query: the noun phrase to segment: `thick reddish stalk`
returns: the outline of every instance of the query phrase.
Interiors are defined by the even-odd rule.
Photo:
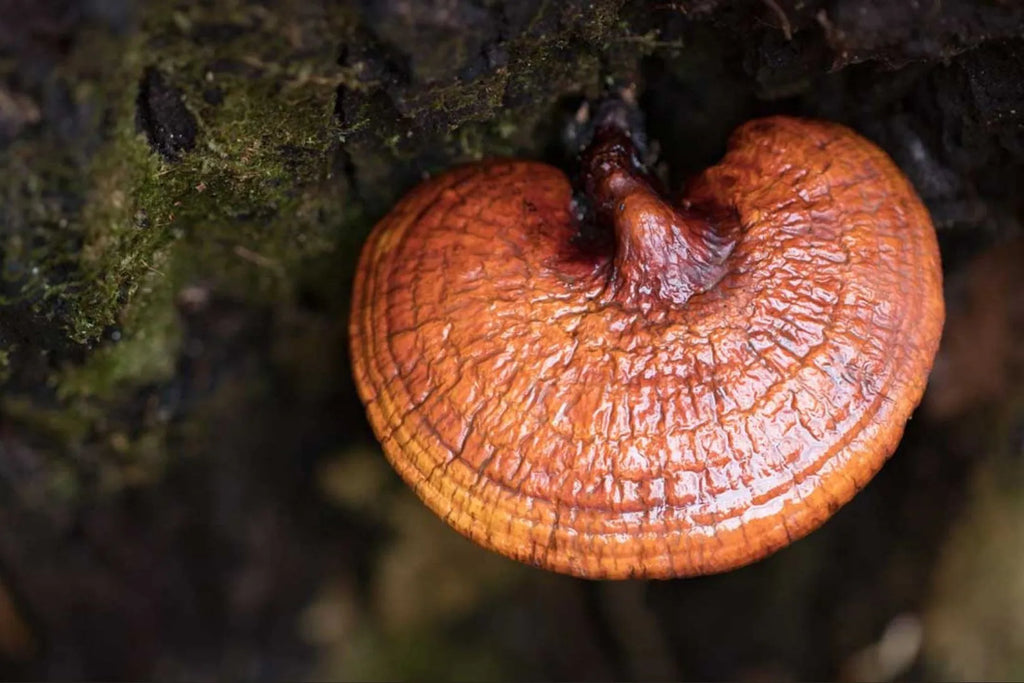
[[[654,183],[638,161],[636,147],[630,135],[617,124],[605,124],[598,129],[583,158],[583,179],[586,193],[592,204],[595,219],[615,228],[615,274],[622,293],[629,299],[655,297],[677,304],[685,303],[690,297],[711,287],[721,277],[723,261],[733,247],[737,234],[734,221],[723,222],[714,218],[723,211],[701,211],[671,204],[653,187]]]

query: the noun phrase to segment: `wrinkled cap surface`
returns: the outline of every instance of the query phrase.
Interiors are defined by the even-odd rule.
[[[816,528],[867,483],[892,452],[925,386],[944,320],[939,253],[929,216],[906,179],[880,149],[841,126],[779,117],[750,122],[734,133],[723,161],[694,179],[683,205],[711,207],[732,217],[735,236],[708,286],[676,300],[623,277],[665,267],[673,255],[638,263],[610,249],[582,249],[570,210],[571,188],[562,171],[536,162],[492,161],[457,168],[416,187],[376,226],[363,251],[355,284],[350,331],[355,378],[373,428],[394,468],[437,515],[482,545],[539,567],[589,577],[667,577],[719,572],[759,559]],[[639,225],[649,219],[642,202],[623,201],[618,209]]]

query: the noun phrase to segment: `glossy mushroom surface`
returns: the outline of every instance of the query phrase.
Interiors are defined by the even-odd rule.
[[[556,167],[525,161],[490,161],[456,168],[415,187],[376,227],[365,245],[355,283],[350,331],[355,377],[371,423],[392,465],[436,514],[478,543],[523,562],[588,578],[675,577],[723,571],[757,560],[815,529],[866,484],[892,452],[923,393],[944,318],[939,254],[930,218],[909,183],[882,150],[840,125],[778,117],[750,122],[734,132],[723,160],[694,179],[678,203],[659,196],[636,163],[628,137],[616,130],[600,132],[584,158],[586,191],[608,239],[582,240],[568,179]]]

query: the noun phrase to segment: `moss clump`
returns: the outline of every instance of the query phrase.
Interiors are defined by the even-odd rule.
[[[41,345],[50,349],[36,369],[8,386],[34,392],[42,378],[51,390],[47,396],[10,392],[8,414],[60,450],[70,445],[96,453],[104,482],[147,481],[151,476],[125,474],[134,466],[158,473],[166,459],[167,424],[137,406],[143,398],[176,381],[185,336],[179,303],[183,292],[200,291],[287,316],[303,296],[321,302],[332,318],[344,318],[351,272],[371,220],[424,172],[493,153],[538,156],[547,142],[534,134],[560,98],[572,94],[596,95],[609,78],[625,77],[642,52],[631,47],[622,59],[601,57],[629,31],[618,19],[619,0],[576,4],[539,3],[511,18],[487,9],[494,28],[485,56],[466,48],[463,70],[422,83],[393,71],[402,50],[382,41],[380,28],[352,8],[325,9],[292,2],[251,3],[236,1],[149,6],[139,11],[137,30],[126,37],[98,30],[82,32],[69,59],[52,78],[66,85],[89,136],[74,143],[51,132],[20,141],[0,158],[0,169],[20,179],[3,187],[15,223],[5,233],[4,303],[29,317],[20,335],[0,321],[0,361],[18,374]],[[170,154],[153,140],[162,112],[144,108],[141,84],[155,72],[194,125],[187,144]],[[172,429],[194,434],[185,423]]]
[[[0,293],[9,311],[0,324],[0,353],[6,368],[50,345],[44,365],[20,383],[37,397],[31,400],[12,384],[2,403],[6,416],[60,450],[86,447],[108,455],[99,469],[103,481],[142,481],[152,478],[130,470],[147,461],[159,471],[165,447],[164,426],[135,424],[140,389],[172,380],[183,334],[176,302],[179,292],[195,285],[255,303],[287,302],[308,272],[301,264],[332,252],[362,215],[346,201],[345,180],[332,174],[330,151],[336,143],[332,116],[337,77],[329,20],[243,4],[218,3],[216,7],[147,10],[140,33],[126,40],[101,31],[86,32],[55,79],[74,85],[75,104],[94,112],[88,121],[93,136],[85,151],[48,132],[18,141],[0,157],[0,171],[14,181],[3,184],[7,221],[3,233],[6,286]],[[200,123],[195,147],[169,162],[151,149],[135,115],[139,78],[148,68],[158,68],[180,92],[185,106]],[[39,394],[40,379],[55,390],[49,399]],[[17,323],[13,311],[29,318],[31,323]]]

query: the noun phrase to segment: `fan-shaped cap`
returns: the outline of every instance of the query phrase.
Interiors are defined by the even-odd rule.
[[[586,185],[597,221],[614,228],[608,240],[581,241],[568,180],[555,167],[524,161],[490,161],[456,168],[415,188],[377,225],[364,248],[355,283],[350,333],[355,376],[369,419],[392,465],[439,517],[484,546],[536,566],[587,577],[673,577],[722,571],[759,559],[813,530],[863,487],[893,451],[925,387],[944,318],[939,255],[930,218],[908,182],[881,150],[842,126],[780,117],[749,122],[734,133],[724,160],[694,179],[684,200],[672,206],[651,190],[622,134],[600,135],[586,158]]]

